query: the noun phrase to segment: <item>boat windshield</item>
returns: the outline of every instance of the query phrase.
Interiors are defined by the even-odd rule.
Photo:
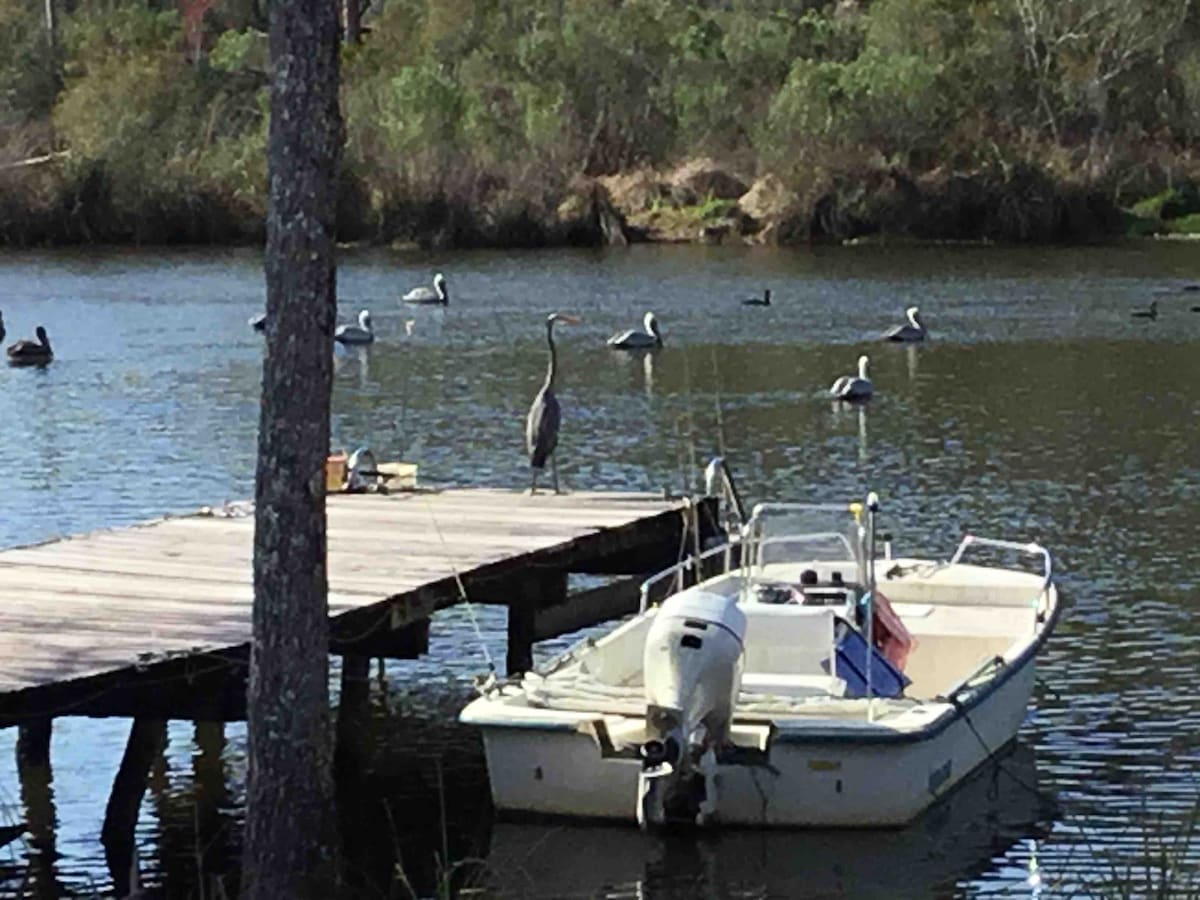
[[[754,510],[749,527],[750,538],[754,543],[754,560],[757,565],[784,562],[833,561],[862,560],[860,528],[850,505],[817,504],[761,504]]]

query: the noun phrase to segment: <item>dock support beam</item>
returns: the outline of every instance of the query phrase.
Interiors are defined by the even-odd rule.
[[[559,570],[535,569],[524,575],[520,581],[515,596],[508,600],[508,614],[506,671],[509,676],[531,670],[533,666],[532,647],[536,637],[538,611],[545,607],[564,603],[567,591],[567,573]]]
[[[52,719],[47,717],[34,719],[18,726],[17,754],[19,766],[50,766],[50,750],[52,731]]]
[[[369,727],[370,657],[365,655],[347,654],[342,657],[340,692],[336,723],[335,763],[339,779],[345,776],[360,776],[365,765],[366,732]]]
[[[166,721],[162,719],[140,719],[134,719],[124,753],[106,809],[101,837],[116,896],[125,897],[136,887],[135,829],[151,766],[163,751],[166,741]]]

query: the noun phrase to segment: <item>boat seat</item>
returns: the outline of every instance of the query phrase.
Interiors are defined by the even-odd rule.
[[[845,683],[842,679],[826,675],[807,675],[767,672],[747,672],[742,675],[741,686],[742,692],[793,697],[818,696],[843,696],[845,691]]]

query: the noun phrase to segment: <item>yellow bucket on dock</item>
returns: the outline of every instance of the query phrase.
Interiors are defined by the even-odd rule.
[[[327,456],[325,463],[325,485],[327,493],[341,492],[345,484],[347,473],[347,465],[348,455],[343,451],[338,451]]]

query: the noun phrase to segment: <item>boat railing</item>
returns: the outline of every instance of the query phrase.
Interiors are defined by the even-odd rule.
[[[962,700],[963,696],[991,678],[995,672],[1008,663],[1003,656],[995,655],[982,663],[970,674],[958,682],[950,691],[938,698],[946,702],[956,704]]]
[[[1043,563],[1043,580],[1040,592],[1044,593],[1051,584],[1052,576],[1052,559],[1048,550],[1035,542],[1022,543],[981,537],[972,535],[965,535],[949,562],[950,566],[960,562],[967,549],[973,546],[980,546],[1012,551],[1032,556],[1041,556]]]
[[[740,547],[740,540],[728,541],[704,551],[697,555],[692,555],[646,579],[640,586],[640,599],[639,612],[643,613],[648,609],[651,589],[665,579],[673,577],[677,579],[677,584],[673,593],[683,589],[685,574],[694,569],[702,563],[717,556],[723,556],[723,567],[722,574],[729,572],[733,566],[733,554],[735,547]]]

